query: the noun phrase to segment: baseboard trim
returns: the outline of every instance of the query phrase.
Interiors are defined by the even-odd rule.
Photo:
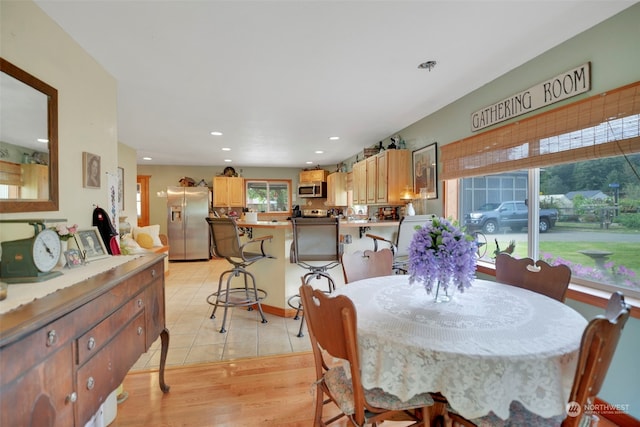
[[[291,318],[295,317],[297,310],[289,308],[284,308],[272,306],[264,304],[261,305],[263,312],[281,317],[287,318]],[[254,304],[252,307],[257,310],[257,305]]]

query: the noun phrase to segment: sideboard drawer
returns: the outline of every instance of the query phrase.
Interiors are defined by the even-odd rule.
[[[79,338],[77,341],[77,357],[76,364],[81,365],[101,350],[108,342],[117,333],[140,312],[145,308],[145,304],[142,293],[135,298],[131,300],[118,310]]]
[[[78,416],[79,420],[87,420],[94,414],[110,393],[118,387],[131,367],[145,350],[145,344],[146,336],[144,314],[144,309],[104,347],[93,356],[85,365],[78,368],[77,373]]]
[[[0,350],[0,368],[2,384],[13,381],[19,375],[32,367],[48,356],[53,354],[63,347],[70,347],[73,340],[76,328],[71,318],[67,317],[63,317],[49,324],[29,335],[22,340],[14,343]]]
[[[66,427],[74,425],[74,402],[76,398],[74,391],[72,366],[69,362],[72,352],[72,345],[68,342],[67,345],[45,359],[11,383],[3,382],[0,391],[0,426],[45,426]],[[55,374],[51,374],[52,366],[55,367]],[[9,373],[3,370],[2,377]],[[4,358],[6,354],[2,353],[0,357]],[[38,349],[32,351],[37,353]]]

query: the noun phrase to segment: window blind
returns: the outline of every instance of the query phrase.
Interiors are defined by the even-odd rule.
[[[561,164],[640,152],[640,81],[632,84],[539,114],[441,147],[442,179],[446,180]]]

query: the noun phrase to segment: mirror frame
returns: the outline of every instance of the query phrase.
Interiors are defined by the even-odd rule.
[[[0,71],[7,74],[42,93],[46,95],[48,100],[48,137],[49,141],[48,145],[49,155],[49,200],[16,199],[6,200],[0,200],[0,213],[34,212],[49,211],[59,211],[58,159],[58,93],[56,89],[16,66],[3,58],[0,57]]]

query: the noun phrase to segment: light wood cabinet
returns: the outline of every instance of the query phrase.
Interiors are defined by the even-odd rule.
[[[354,204],[378,205],[382,204],[393,205],[401,205],[405,203],[400,197],[406,186],[411,187],[411,153],[407,150],[386,150],[353,165],[353,182]]]
[[[366,166],[366,204],[375,204],[377,201],[377,187],[378,183],[377,178],[378,178],[377,171],[377,161],[378,155],[369,157],[365,160]]]
[[[213,197],[214,201],[213,205],[217,207],[245,207],[244,186],[244,179],[240,177],[231,177],[217,176],[213,178]]]
[[[411,154],[408,150],[388,150],[378,155],[378,178],[379,176],[377,198],[376,203],[380,204],[401,205],[407,202],[400,199],[402,193],[408,185],[412,189]]]
[[[165,326],[165,313],[163,255],[149,255],[135,259],[115,268],[21,306],[0,316],[0,426],[84,426],[111,392],[115,390],[138,359],[160,335],[162,340],[159,382],[164,393],[170,389],[164,382],[164,371],[168,347],[169,334]]]
[[[341,172],[337,172],[328,175],[327,180],[327,206],[347,206],[347,173]]]
[[[299,182],[303,183],[308,182],[326,182],[329,174],[329,172],[325,170],[321,169],[314,169],[316,170],[301,171],[299,175]]]
[[[366,161],[364,160],[353,165],[353,203],[357,205],[367,205],[367,196],[366,192],[367,184],[366,165]]]
[[[21,164],[22,177],[21,190],[21,198],[25,199],[49,200],[49,168],[47,165],[33,164]]]

